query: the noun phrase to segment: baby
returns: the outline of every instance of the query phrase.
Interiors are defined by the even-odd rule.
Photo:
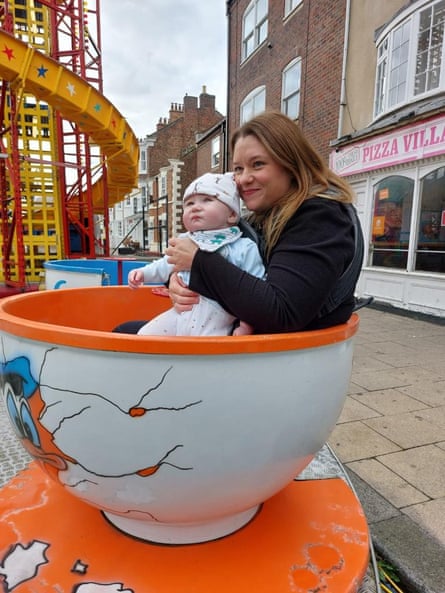
[[[205,173],[186,188],[183,199],[183,223],[187,233],[180,235],[194,241],[200,249],[207,251],[217,251],[230,262],[258,278],[265,278],[265,269],[257,246],[254,241],[243,236],[237,224],[240,218],[240,198],[232,173],[220,174]],[[200,296],[199,302],[189,311],[179,313],[172,308],[156,317],[141,327],[137,333],[141,335],[164,335],[206,336],[229,335],[243,335],[252,333],[252,328],[241,320],[238,327],[233,331],[236,318],[221,307],[216,301]],[[173,266],[164,257],[140,268],[133,269],[128,276],[129,287],[136,288],[145,283],[166,283],[173,271]],[[190,278],[190,271],[186,270],[178,273],[187,286]]]

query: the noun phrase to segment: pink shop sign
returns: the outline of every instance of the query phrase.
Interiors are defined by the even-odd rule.
[[[445,153],[445,117],[441,117],[422,122],[415,125],[402,128],[395,132],[373,137],[366,141],[347,146],[330,154],[330,166],[337,174],[345,176],[421,159]]]

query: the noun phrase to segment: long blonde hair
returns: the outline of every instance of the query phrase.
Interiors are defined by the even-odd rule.
[[[262,144],[273,160],[290,173],[291,179],[291,186],[289,191],[268,211],[264,213],[252,213],[250,219],[253,224],[261,229],[264,237],[267,258],[278,240],[286,224],[304,201],[316,196],[320,196],[345,203],[353,203],[353,192],[349,185],[326,165],[322,157],[306,138],[296,123],[279,111],[266,111],[248,121],[235,131],[231,139],[232,156],[237,140],[246,136],[253,136]]]

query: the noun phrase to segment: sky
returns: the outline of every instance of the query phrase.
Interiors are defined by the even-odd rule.
[[[183,103],[184,95],[199,96],[204,85],[209,94],[216,95],[216,109],[226,116],[227,68],[226,43],[227,39],[226,0],[102,0],[100,7],[102,39],[102,62],[104,95],[127,120],[137,137],[141,138],[155,131],[160,117],[167,117],[171,103]]]

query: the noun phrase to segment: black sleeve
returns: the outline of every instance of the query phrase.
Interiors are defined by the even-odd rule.
[[[240,319],[252,325],[256,333],[268,333],[289,332],[328,326],[345,322],[352,312],[353,300],[344,304],[325,319],[319,319],[318,313],[338,279],[353,257],[354,249],[354,238],[351,220],[343,207],[338,202],[324,198],[312,198],[304,203],[289,222],[272,252],[267,268],[267,280],[259,280],[231,264],[218,254],[199,250],[193,261],[189,286],[193,290],[220,303],[222,307]]]

